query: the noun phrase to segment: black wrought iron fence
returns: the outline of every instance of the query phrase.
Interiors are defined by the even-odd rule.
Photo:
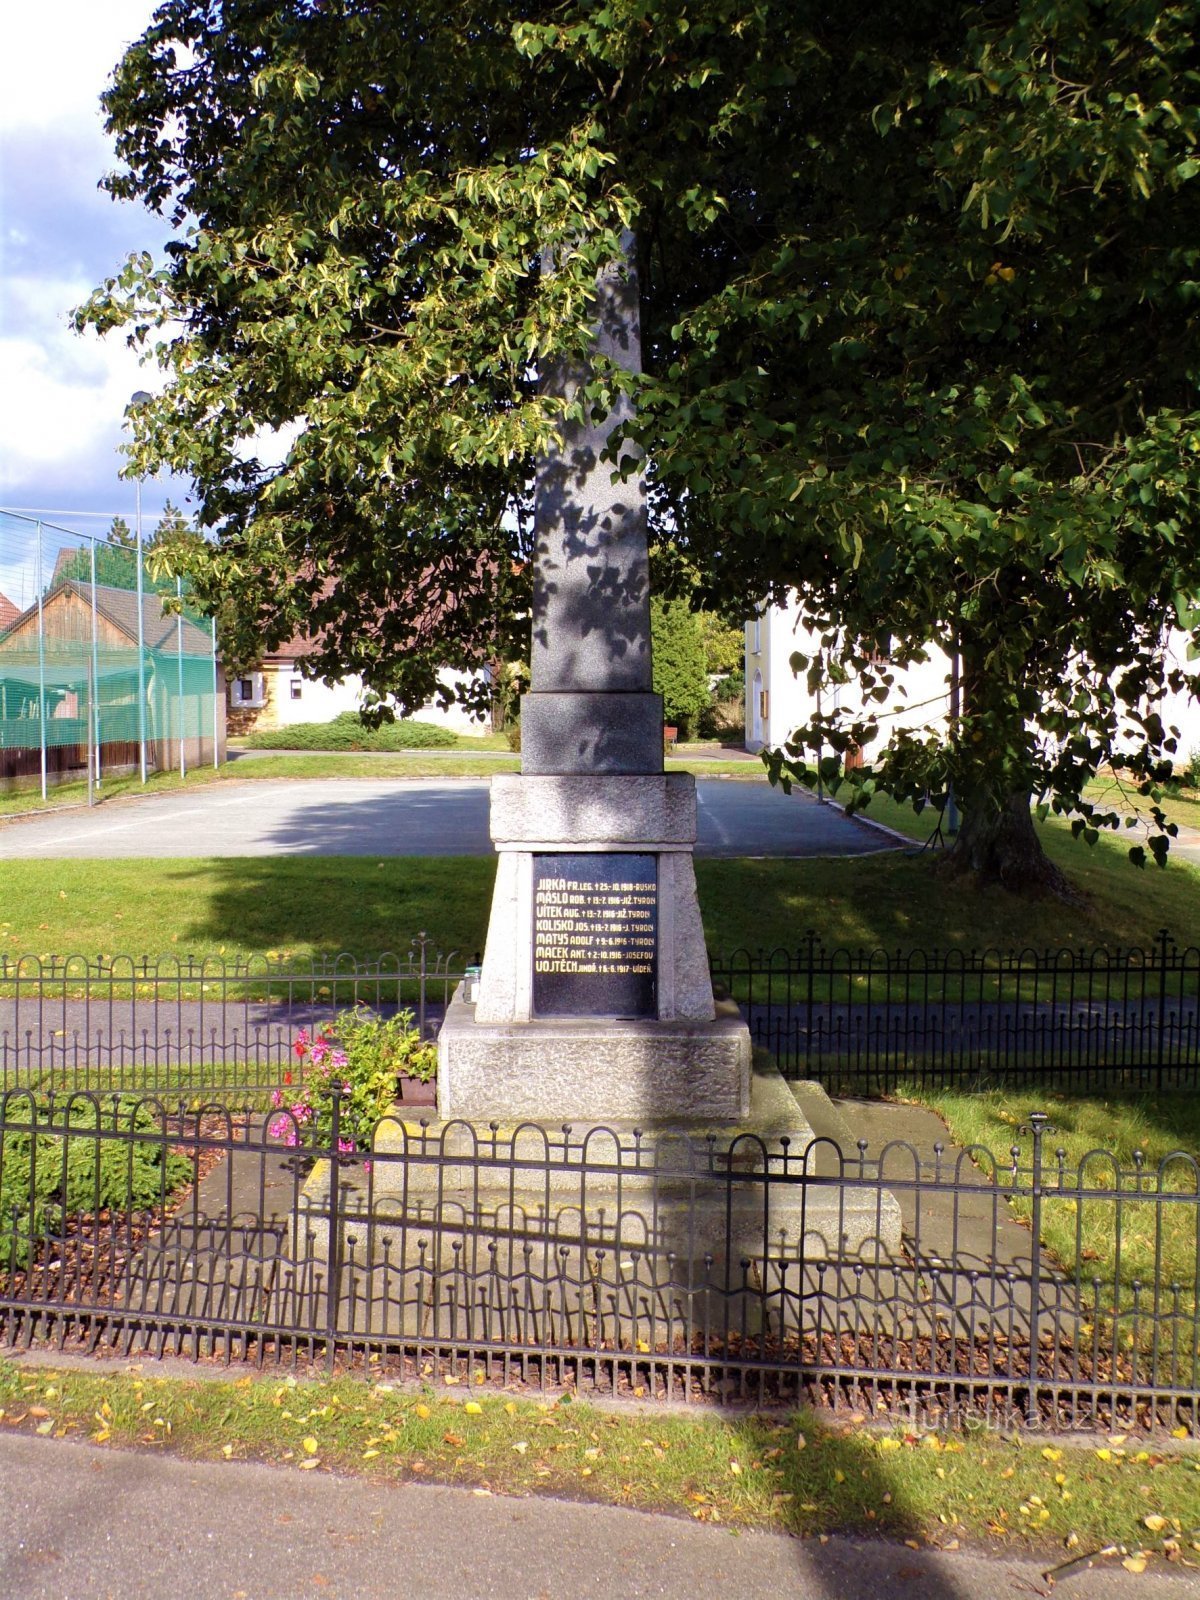
[[[974,1083],[1087,1090],[1192,1088],[1200,1081],[1200,947],[1179,945],[1165,929],[1150,948],[1027,950],[876,950],[827,947],[811,932],[795,950],[741,951],[712,961],[713,980],[739,1003],[757,1044],[771,1052],[786,1076],[818,1079],[834,1092],[885,1092],[907,1082],[931,1089]]]
[[[737,1000],[756,1040],[791,1078],[816,1078],[835,1093],[880,1093],[907,1083],[930,1089],[976,1084],[1108,1091],[1188,1089],[1200,1083],[1200,947],[1179,945],[1164,931],[1150,948],[998,951],[829,949],[810,933],[795,950],[741,951],[711,960],[714,984]],[[280,1086],[297,1030],[325,1021],[337,1010],[363,1004],[384,1015],[407,1007],[425,1036],[433,1034],[467,963],[459,952],[438,952],[421,933],[404,954],[386,953],[369,962],[345,955],[301,963],[275,958],[0,957],[0,1089],[27,1085],[172,1094],[265,1092]]]
[[[183,1095],[269,1091],[283,1084],[297,1030],[324,1023],[338,1010],[364,1006],[384,1017],[408,1009],[423,1038],[434,1034],[467,961],[458,951],[440,952],[421,932],[404,953],[388,952],[368,961],[342,954],[299,962],[271,956],[239,958],[96,956],[0,957],[0,1089],[27,1087]]]
[[[1153,1166],[1098,1151],[1072,1164],[1035,1114],[1008,1151],[943,1152],[895,1142],[880,1150],[742,1139],[652,1142],[622,1131],[503,1132],[385,1120],[362,1152],[337,1158],[339,1126],[327,1148],[297,1152],[277,1114],[171,1109],[151,1100],[13,1091],[0,1099],[0,1339],[75,1341],[136,1352],[188,1351],[267,1363],[348,1363],[424,1375],[481,1370],[487,1379],[679,1400],[713,1396],[898,1409],[935,1423],[981,1414],[1048,1428],[1166,1425],[1200,1431],[1197,1161],[1181,1152]]]

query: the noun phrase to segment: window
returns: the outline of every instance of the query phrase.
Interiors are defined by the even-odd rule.
[[[290,682],[290,698],[294,701],[299,701],[302,697],[302,680],[294,677]]]
[[[229,693],[231,706],[236,708],[261,709],[266,703],[265,681],[262,673],[256,672],[233,679],[230,684]]]
[[[756,612],[753,621],[753,636],[752,651],[757,654],[761,652],[761,612]]]

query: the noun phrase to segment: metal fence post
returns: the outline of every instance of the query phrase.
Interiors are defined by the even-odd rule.
[[[1029,1387],[1026,1416],[1030,1427],[1036,1426],[1039,1420],[1038,1399],[1038,1385],[1040,1354],[1041,1314],[1042,1146],[1049,1119],[1044,1112],[1032,1112],[1029,1119],[1032,1137],[1031,1208],[1030,1334]]]
[[[418,933],[419,965],[418,1023],[418,1035],[421,1040],[425,1039],[426,1017],[427,953],[427,932],[421,929]]]
[[[330,1136],[329,1229],[326,1335],[327,1343],[326,1361],[328,1370],[332,1373],[335,1367],[342,1270],[342,1233],[339,1148],[341,1133],[341,1085],[334,1081],[332,1094],[331,1132]]]
[[[811,1059],[814,1048],[813,1024],[815,951],[817,938],[815,930],[809,929],[805,935],[807,975],[805,1010],[805,1060]],[[831,983],[829,997],[829,1014],[831,1018],[834,1013],[834,1000]]]
[[[1172,942],[1168,929],[1164,928],[1159,931],[1157,942],[1159,949],[1159,980],[1156,1067],[1156,1080],[1158,1092],[1162,1092],[1165,1084],[1165,1054],[1166,1048],[1165,1031],[1167,971],[1168,952]]]

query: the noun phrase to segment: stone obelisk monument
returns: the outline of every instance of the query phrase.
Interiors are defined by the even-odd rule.
[[[675,1259],[788,1261],[853,1251],[875,1257],[900,1245],[899,1209],[890,1194],[844,1182],[837,1148],[854,1149],[845,1125],[818,1085],[789,1086],[772,1066],[752,1065],[749,1032],[732,1003],[714,1003],[694,881],[695,785],[691,775],[663,772],[663,705],[652,691],[645,488],[641,469],[618,473],[603,454],[628,414],[619,406],[604,418],[565,422],[538,471],[531,690],[522,707],[522,771],[492,780],[490,827],[499,862],[478,996],[456,992],[439,1035],[438,1118],[433,1124],[392,1119],[377,1129],[373,1172],[342,1184],[340,1217],[347,1232],[398,1252],[429,1239],[430,1261],[476,1270],[492,1248],[551,1251],[559,1277],[565,1250],[582,1282],[591,1282],[585,1252],[619,1247],[621,1272],[650,1274]],[[637,286],[629,240],[622,258],[597,279],[594,348],[634,371],[640,364]],[[305,1184],[297,1214],[314,1251],[329,1248],[330,1165],[323,1161]],[[557,366],[546,379],[570,400],[589,371]]]
[[[739,1123],[750,1109],[750,1039],[737,1011],[715,1006],[696,894],[692,854],[697,826],[694,778],[664,771],[662,698],[652,691],[645,482],[640,465],[621,475],[603,454],[628,413],[624,402],[603,418],[562,423],[556,448],[538,464],[531,689],[521,704],[522,771],[491,782],[491,835],[499,856],[497,876],[477,1002],[452,1004],[439,1038],[438,1105],[440,1116],[468,1119]],[[640,370],[638,292],[630,240],[622,257],[596,281],[595,349],[630,370]],[[546,382],[570,401],[588,378],[588,369],[559,365]]]

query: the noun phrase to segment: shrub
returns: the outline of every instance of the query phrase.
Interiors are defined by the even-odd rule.
[[[699,717],[699,731],[702,737],[727,739],[744,732],[744,706],[745,684],[744,673],[740,670],[729,674],[717,682],[712,691],[710,701]]]
[[[665,722],[678,726],[680,739],[687,738],[692,719],[697,718],[709,702],[708,682],[702,638],[696,616],[683,602],[664,602],[655,595],[651,600],[652,681],[654,691],[663,696]]]
[[[278,1113],[269,1123],[269,1133],[291,1145],[326,1151],[332,1148],[334,1091],[340,1085],[341,1097],[338,1148],[343,1155],[370,1148],[375,1126],[397,1099],[399,1077],[403,1074],[428,1083],[436,1071],[437,1045],[421,1040],[410,1011],[402,1011],[388,1019],[378,1018],[364,1008],[342,1013],[312,1034],[300,1029],[292,1050],[303,1066],[302,1086],[275,1091],[271,1099]]]
[[[356,712],[344,712],[328,723],[302,723],[283,728],[252,732],[246,739],[247,748],[346,751],[378,751],[391,752],[412,749],[453,748],[458,742],[456,735],[443,727],[415,719],[404,719],[367,729]]]
[[[65,1105],[19,1092],[0,1097],[0,1271],[26,1267],[44,1235],[60,1231],[67,1216],[108,1212],[121,1214],[148,1210],[160,1204],[193,1175],[189,1158],[170,1149],[163,1136],[161,1119],[148,1106],[118,1099],[107,1107],[91,1096],[73,1096]],[[111,1138],[112,1133],[136,1136],[131,1138]]]

